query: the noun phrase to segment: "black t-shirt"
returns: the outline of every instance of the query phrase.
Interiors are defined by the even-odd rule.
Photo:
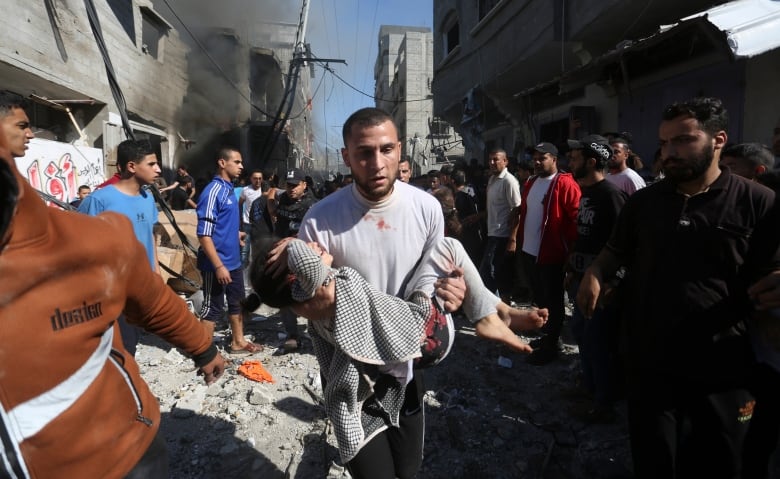
[[[608,181],[603,180],[593,185],[581,187],[581,196],[577,221],[577,230],[578,234],[570,260],[570,264],[574,271],[582,273],[586,270],[607,242],[611,234],[620,211],[628,198],[627,194]]]
[[[278,196],[278,205],[276,215],[275,234],[279,237],[296,236],[306,213],[310,208],[317,201],[313,194],[307,189],[301,198],[297,201],[292,199],[285,191]]]
[[[169,196],[168,201],[170,205],[172,210],[183,210],[188,208],[187,201],[189,197],[187,191],[179,187],[177,187],[169,191]]]
[[[472,196],[465,192],[460,190],[455,192],[454,198],[455,202],[455,207],[457,210],[458,218],[462,220],[478,212],[477,202]]]

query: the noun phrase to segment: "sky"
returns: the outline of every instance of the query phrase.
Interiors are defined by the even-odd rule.
[[[321,58],[343,60],[347,63],[330,63],[333,74],[316,65],[311,85],[313,97],[311,116],[315,139],[313,155],[316,159],[322,158],[327,144],[330,164],[341,163],[336,151],[342,147],[341,127],[349,115],[357,109],[375,104],[373,99],[374,85],[373,71],[377,55],[378,33],[381,25],[394,25],[432,28],[433,0],[309,0],[308,22],[304,41],[310,44],[312,55]],[[244,30],[252,28],[252,21],[299,24],[304,0],[153,0],[156,9],[178,27],[180,19],[192,31],[204,26],[230,28],[241,34]],[[181,30],[180,36],[190,35]]]
[[[395,25],[433,28],[433,0],[310,0],[309,17],[306,40],[311,46],[313,55],[322,58],[344,59],[347,64],[331,64],[330,66],[348,85],[329,73],[323,76],[324,69],[315,68],[315,77],[312,81],[312,91],[316,91],[313,102],[312,114],[315,126],[315,155],[321,155],[326,141],[329,146],[329,159],[335,161],[336,150],[342,146],[341,127],[346,119],[353,111],[366,106],[374,106],[374,99],[354,90],[358,90],[373,96],[374,86],[374,69],[377,53],[379,29],[381,25]]]

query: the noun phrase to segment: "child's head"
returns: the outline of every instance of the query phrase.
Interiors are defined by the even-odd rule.
[[[265,266],[267,254],[280,239],[277,237],[264,237],[252,242],[253,256],[253,260],[250,267],[250,281],[253,289],[259,297],[259,302],[275,308],[282,308],[294,304],[291,288],[295,278],[293,274],[288,270],[287,265],[283,265],[285,271],[281,277],[274,277],[267,273]],[[251,309],[256,309],[259,305]]]
[[[286,244],[288,264],[284,265],[286,269],[278,277],[274,277],[267,273],[265,266],[267,254],[280,239],[271,237],[261,239],[253,243],[253,248],[256,252],[250,271],[250,281],[260,300],[255,300],[273,307],[280,308],[291,306],[296,303],[305,301],[314,297],[318,288],[325,283],[333,258],[316,243],[305,243],[300,240],[294,239]],[[247,309],[251,305],[246,303]],[[251,309],[257,309],[258,305]]]

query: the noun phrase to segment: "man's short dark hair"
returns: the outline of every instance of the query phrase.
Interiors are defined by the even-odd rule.
[[[220,160],[227,160],[233,151],[234,152],[239,152],[238,149],[228,146],[223,146],[225,147],[221,147],[218,151],[217,158],[217,162]]]
[[[121,172],[122,171],[126,171],[127,164],[131,161],[137,162],[146,156],[151,154],[155,154],[155,152],[148,140],[134,140],[128,139],[120,143],[117,148],[117,164]]]
[[[508,158],[506,150],[502,148],[498,147],[494,147],[489,150],[488,155],[489,156],[500,153],[506,158]]]
[[[467,179],[465,171],[461,169],[457,169],[453,171],[451,176],[454,185],[458,187],[463,186],[467,184]]]
[[[758,143],[741,143],[726,147],[721,154],[721,158],[728,156],[735,158],[740,158],[748,162],[753,167],[764,165],[768,171],[774,167],[774,156],[771,150],[765,145]]]
[[[664,109],[662,116],[662,120],[669,121],[681,116],[696,119],[701,130],[705,131],[708,135],[713,136],[720,131],[725,131],[728,127],[728,114],[720,99],[712,97],[698,97],[682,102],[677,102],[670,105]]]
[[[91,187],[88,185],[80,185],[77,189],[77,191],[82,191],[80,190],[86,189],[91,190]]]
[[[369,107],[358,110],[350,115],[342,128],[342,133],[344,145],[346,146],[354,125],[358,125],[362,127],[368,127],[377,126],[388,121],[392,123],[397,135],[399,130],[392,116],[384,110],[378,108]]]
[[[0,117],[4,117],[10,114],[13,109],[17,108],[24,109],[29,106],[29,101],[20,95],[7,90],[2,90],[0,93]]]

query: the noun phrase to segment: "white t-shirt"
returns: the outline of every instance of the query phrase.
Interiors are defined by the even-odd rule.
[[[547,177],[537,177],[532,184],[526,199],[526,212],[523,229],[523,240],[522,251],[534,256],[538,256],[541,242],[542,226],[544,215],[544,207],[543,202],[553,180],[558,175],[556,173]]]
[[[487,189],[487,220],[488,236],[507,238],[510,234],[510,214],[512,209],[520,205],[521,197],[519,183],[515,177],[505,168],[497,175],[490,177]]]
[[[386,199],[377,203],[368,201],[360,195],[355,186],[340,189],[313,205],[304,218],[298,237],[305,242],[315,241],[333,256],[333,267],[349,266],[359,272],[366,280],[380,291],[403,298],[405,284],[424,252],[428,251],[444,234],[444,222],[441,207],[436,198],[422,190],[402,182],[396,182],[393,193]]]
[[[611,173],[606,176],[606,179],[630,196],[631,195],[638,190],[645,187],[646,183],[642,177],[631,168],[628,168],[616,174]]]
[[[444,235],[444,221],[441,206],[436,198],[422,190],[400,181],[395,181],[393,194],[382,202],[370,202],[361,196],[354,184],[330,194],[311,207],[305,216],[297,237],[305,242],[316,242],[332,255],[334,268],[348,266],[356,270],[372,285],[382,292],[403,298],[406,285],[411,278],[423,254],[428,253]],[[381,367],[383,371],[394,376],[404,385],[412,379],[412,361],[407,364]],[[421,289],[428,294],[433,294],[435,284],[431,281]]]
[[[250,219],[249,217],[251,206],[255,199],[259,198],[262,194],[262,187],[255,190],[252,186],[248,186],[243,189],[240,197],[243,201],[242,222],[246,224],[250,223]]]

